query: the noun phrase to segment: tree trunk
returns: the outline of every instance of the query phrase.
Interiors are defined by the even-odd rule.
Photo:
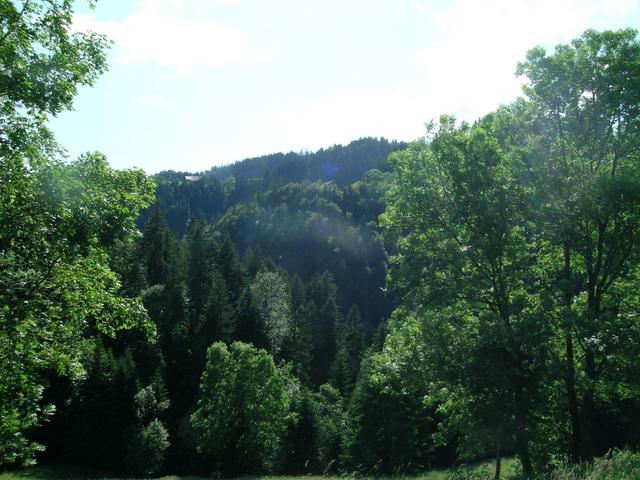
[[[516,443],[517,453],[520,460],[523,472],[525,478],[530,478],[533,472],[533,468],[530,455],[529,446],[529,441],[527,431],[527,413],[525,393],[521,387],[518,387],[515,393],[516,409]]]
[[[587,345],[584,352],[585,364],[585,372],[587,380],[582,401],[582,459],[588,461],[592,460],[594,456],[594,400],[597,377],[595,362],[596,360],[596,353],[592,345]],[[587,302],[588,306],[587,315],[587,333],[590,337],[596,330],[594,326],[599,318],[600,308],[600,298],[595,292],[595,281],[590,279]]]
[[[593,436],[594,394],[596,378],[595,365],[595,354],[592,348],[588,348],[585,352],[585,370],[588,380],[583,399],[582,410],[583,426],[582,459],[588,461],[593,459],[594,454]]]
[[[564,268],[563,276],[566,283],[564,286],[564,317],[566,360],[566,373],[565,382],[566,386],[571,430],[570,446],[571,462],[576,463],[580,462],[582,440],[581,435],[581,421],[579,413],[575,384],[575,374],[574,353],[573,336],[572,332],[573,326],[573,322],[572,315],[570,310],[573,297],[573,289],[570,284],[571,279],[570,247],[568,241],[563,244]]]
[[[499,429],[498,433],[498,437],[496,441],[496,452],[495,467],[495,471],[494,480],[500,480],[501,468],[501,432]]]
[[[570,327],[568,327],[566,333],[565,342],[566,340],[566,360],[567,368],[566,383],[568,402],[571,431],[571,437],[570,441],[571,461],[576,464],[580,461],[581,453],[582,435],[580,414],[579,414],[577,398],[575,387],[575,371],[573,345],[573,339]]]
[[[518,433],[517,438],[518,455],[522,468],[523,474],[525,478],[529,478],[532,476],[533,470],[529,449],[528,441],[523,433]]]

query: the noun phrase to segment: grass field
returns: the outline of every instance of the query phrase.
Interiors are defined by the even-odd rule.
[[[125,480],[115,476],[111,476],[103,472],[75,466],[61,465],[57,466],[38,466],[10,472],[0,473],[0,480]],[[308,476],[302,477],[288,476],[274,477],[245,477],[244,480],[339,480],[349,477],[332,477]],[[446,472],[434,470],[414,477],[404,477],[413,480],[447,480]],[[503,478],[507,478],[517,472],[518,466],[516,459],[505,459],[502,466]],[[474,465],[470,468],[476,471],[487,471],[488,478],[492,478],[493,466],[491,462]],[[202,477],[184,476],[164,476],[157,480],[202,480]]]

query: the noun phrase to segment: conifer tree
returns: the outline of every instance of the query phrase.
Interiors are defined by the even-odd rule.
[[[294,370],[296,375],[303,383],[308,384],[310,380],[313,343],[313,337],[312,326],[314,322],[315,309],[307,296],[306,288],[298,276],[294,274],[291,284],[291,323],[289,332],[284,342],[282,355],[284,359],[292,362],[294,366]]]
[[[153,213],[143,230],[143,237],[141,246],[142,254],[145,264],[147,281],[149,285],[164,284],[168,280],[170,265],[171,245],[170,233],[167,226],[164,215],[160,207],[157,204],[154,208]]]
[[[222,275],[226,283],[229,293],[232,305],[237,306],[238,302],[246,283],[245,272],[237,249],[230,236],[226,235],[218,252],[217,259],[217,264]]]
[[[360,369],[360,364],[365,350],[364,335],[364,329],[360,315],[357,306],[353,304],[345,320],[340,323],[337,328],[336,343],[336,355],[333,363],[331,367],[331,383],[343,393],[348,398],[355,385]]]
[[[334,361],[336,353],[336,328],[341,318],[339,310],[334,297],[328,297],[318,312],[318,319],[314,331],[313,376],[314,384],[319,385],[325,383],[329,380],[330,368]]]
[[[87,343],[87,376],[73,392],[67,418],[70,426],[64,433],[64,457],[67,462],[82,463],[99,468],[123,469],[129,431],[135,421],[133,406],[133,397],[138,388],[138,384],[133,359],[129,352],[118,358],[100,337],[97,340]]]
[[[195,322],[201,322],[200,318],[203,314],[209,301],[208,297],[212,286],[213,271],[215,267],[214,260],[214,250],[213,239],[203,222],[198,220],[191,220],[188,225],[186,237],[187,257],[187,283],[189,291],[189,297],[190,301],[189,306],[191,319]]]

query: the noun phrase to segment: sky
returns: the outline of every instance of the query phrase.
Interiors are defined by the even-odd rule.
[[[369,136],[409,141],[423,135],[425,123],[446,113],[470,122],[519,96],[524,79],[515,77],[516,66],[534,46],[541,45],[551,52],[556,44],[568,43],[588,28],[603,29],[640,28],[640,0],[99,0],[95,10],[78,1],[72,29],[105,33],[114,43],[108,54],[109,71],[90,88],[81,87],[72,110],[52,119],[49,124],[71,158],[89,150],[105,152],[113,168],[139,167],[151,173],[169,169],[196,172],[249,157],[278,152],[315,150]]]

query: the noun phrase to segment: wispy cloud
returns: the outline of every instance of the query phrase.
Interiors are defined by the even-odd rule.
[[[301,147],[314,149],[364,136],[383,136],[405,140],[415,139],[424,133],[423,124],[443,113],[452,113],[465,120],[473,121],[495,109],[501,104],[510,102],[520,95],[523,80],[515,76],[516,64],[524,59],[527,51],[539,44],[552,46],[570,41],[592,25],[595,18],[610,17],[624,18],[637,4],[637,0],[612,0],[585,5],[581,0],[492,0],[481,2],[474,0],[456,0],[429,19],[433,35],[428,43],[414,52],[410,61],[419,66],[421,73],[417,78],[406,78],[402,88],[370,95],[326,96],[307,100],[281,112],[267,128],[266,152]],[[426,11],[419,2],[414,2],[405,13],[394,5],[389,11],[402,21],[426,21]]]
[[[309,149],[314,150],[337,143],[347,143],[360,137],[379,136],[404,140],[413,140],[423,133],[424,105],[419,104],[410,90],[375,94],[327,96],[301,102],[281,112],[263,132],[264,138],[257,139],[269,147],[264,151],[273,151]]]
[[[166,97],[161,95],[142,95],[144,96],[139,96],[134,99],[136,103],[153,107],[166,108],[175,106],[175,103]]]
[[[494,0],[480,2],[473,0],[459,0],[431,19],[436,36],[434,40],[415,52],[415,61],[423,67],[424,76],[418,95],[426,100],[434,114],[441,112],[457,113],[462,118],[473,120],[495,108],[501,103],[509,102],[520,94],[522,81],[514,76],[517,63],[523,60],[528,49],[540,44],[549,46],[570,41],[603,17],[617,17],[623,19],[637,4],[637,0],[611,0],[603,2],[586,2],[579,0]]]
[[[79,138],[91,138],[125,166],[136,163],[153,171],[166,168],[197,170],[239,159],[277,151],[315,149],[369,135],[408,140],[424,135],[423,123],[448,112],[471,122],[521,94],[522,79],[515,78],[516,66],[530,48],[540,44],[548,48],[570,41],[588,28],[618,28],[638,23],[640,0],[415,0],[325,0],[321,2],[289,0],[116,0],[106,15],[77,17],[75,28],[104,32],[116,42],[113,63],[126,62],[108,76],[117,98],[126,99],[117,108],[109,102],[86,102],[84,113],[77,111],[65,131],[70,145]],[[114,129],[88,129],[98,107]],[[95,131],[117,131],[120,137],[99,138]],[[120,15],[121,20],[108,22],[109,15]],[[78,152],[91,148],[84,144],[75,147]],[[116,81],[115,74],[123,75],[122,81]],[[199,76],[215,70],[215,75]],[[258,68],[232,68],[245,65]]]
[[[182,73],[190,73],[199,69],[216,69],[229,66],[253,64],[271,59],[273,53],[246,33],[231,26],[212,20],[195,18],[187,13],[184,1],[176,0],[139,1],[137,9],[120,22],[98,20],[91,16],[77,16],[74,20],[74,29],[81,31],[91,30],[105,34],[114,41],[121,50],[120,60],[125,63],[147,63],[176,69]],[[222,0],[226,5],[233,0]]]
[[[405,12],[405,11],[399,8],[394,8],[392,11],[393,15],[399,19],[403,22],[407,22],[409,19],[408,15]]]
[[[223,7],[235,6],[240,4],[240,0],[214,0],[214,3],[216,6]]]

